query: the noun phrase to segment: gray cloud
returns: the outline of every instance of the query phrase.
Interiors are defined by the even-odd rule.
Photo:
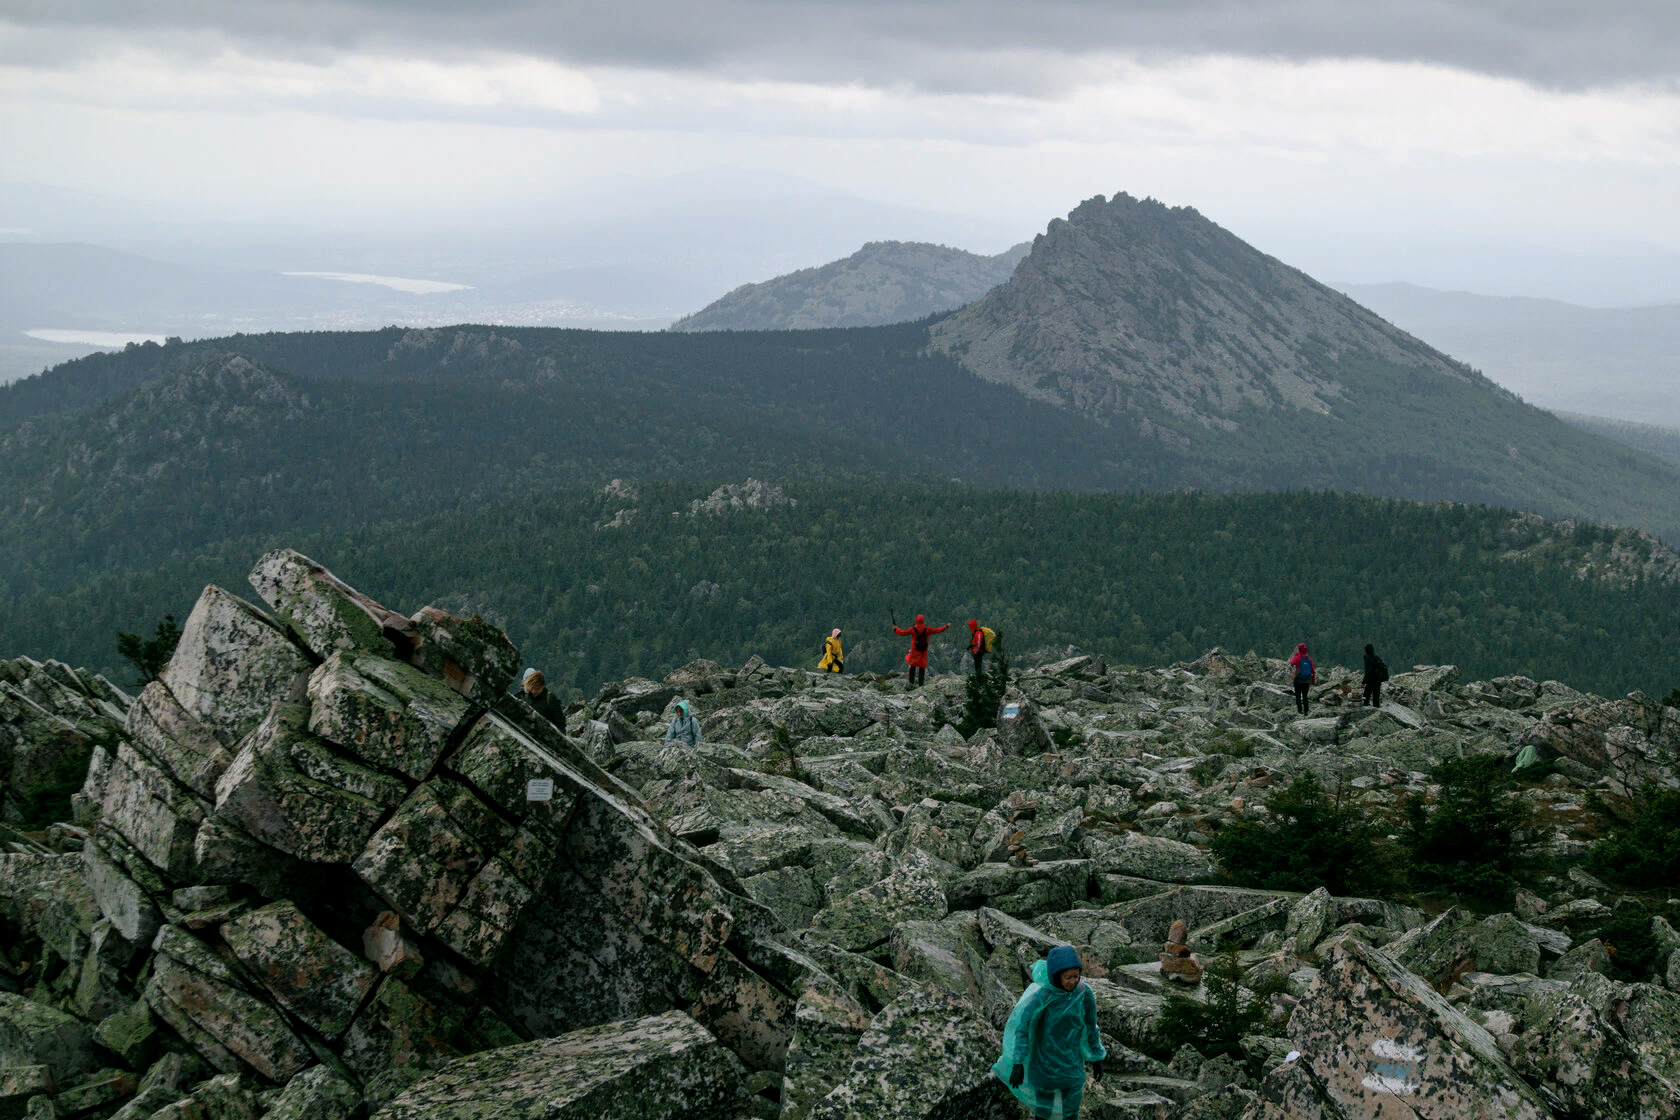
[[[1290,59],[1357,58],[1438,63],[1564,89],[1647,81],[1672,83],[1680,74],[1680,7],[1669,0],[1211,0],[479,0],[58,0],[0,0],[0,20],[41,29],[227,36],[268,52],[304,55],[350,49],[420,51],[501,50],[537,54],[571,64],[632,66],[710,72],[731,76],[909,86],[931,90],[1048,92],[1067,83],[1069,59],[1109,53],[1200,54],[1211,52]]]

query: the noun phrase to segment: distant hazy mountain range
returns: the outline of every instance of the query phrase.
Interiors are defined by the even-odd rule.
[[[1004,282],[956,312],[891,326],[797,331],[600,332],[492,327],[259,335],[93,356],[0,390],[0,499],[0,538],[38,539],[55,519],[85,527],[84,503],[128,492],[119,510],[152,509],[176,547],[187,547],[186,478],[173,481],[184,401],[198,401],[199,445],[236,455],[189,471],[204,509],[334,517],[339,498],[316,507],[300,497],[330,480],[359,506],[356,517],[413,516],[501,486],[599,485],[614,476],[726,481],[736,477],[917,478],[1039,490],[1344,490],[1430,500],[1447,498],[1641,526],[1680,540],[1680,469],[1564,423],[1308,276],[1255,249],[1194,211],[1121,196],[1092,199],[1049,226]],[[249,497],[294,477],[299,505]],[[101,467],[55,474],[60,462],[107,463],[120,475],[101,482]],[[109,524],[130,551],[141,548],[128,516]],[[153,471],[138,448],[155,446],[167,462]],[[224,396],[238,387],[251,398],[231,414]],[[235,354],[251,363],[238,377],[222,374]],[[239,512],[241,532],[268,531]],[[220,433],[237,413],[238,432]]]
[[[1341,290],[1410,333],[1478,369],[1531,402],[1545,407],[1642,423],[1680,426],[1680,304],[1610,309],[1582,307],[1556,301],[1436,291],[1407,284],[1337,285]]]
[[[776,330],[879,325],[917,319],[963,306],[1006,280],[1031,247],[1024,243],[991,257],[926,242],[873,241],[848,257],[822,266],[799,270],[761,283],[742,285],[701,310],[678,320],[671,329],[681,331],[726,330]]]

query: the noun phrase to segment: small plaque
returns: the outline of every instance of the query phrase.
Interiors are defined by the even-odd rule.
[[[1017,718],[1019,714],[1019,705],[1015,703],[1011,703],[1004,706],[1001,714],[1003,720],[1009,720]]]
[[[552,800],[554,788],[554,779],[532,779],[527,782],[526,800],[532,802],[544,802]]]

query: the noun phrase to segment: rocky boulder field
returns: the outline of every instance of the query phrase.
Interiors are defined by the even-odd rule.
[[[1612,701],[1516,676],[1467,684],[1445,665],[1395,674],[1382,709],[1362,708],[1354,675],[1323,672],[1310,718],[1296,718],[1282,661],[1219,652],[1164,669],[1116,669],[1083,654],[1017,669],[994,724],[964,735],[965,679],[850,678],[772,666],[692,663],[666,678],[613,683],[553,725],[509,693],[519,653],[495,627],[428,607],[406,616],[372,601],[305,557],[284,549],[261,558],[250,578],[260,602],[206,587],[162,676],[135,696],[53,661],[0,664],[0,1120],[314,1120],[1015,1118],[1023,1113],[989,1069],[1032,964],[1062,942],[1081,951],[1111,1058],[1084,1098],[1087,1117],[1680,1117],[1680,935],[1659,915],[1640,934],[1656,951],[1647,974],[1631,979],[1600,931],[1637,904],[1577,866],[1599,835],[1591,800],[1680,786],[1680,712],[1638,694]],[[1235,887],[1211,845],[1221,831],[1268,819],[1273,794],[1310,772],[1378,817],[1442,795],[1430,772],[1442,759],[1512,755],[1532,744],[1545,756],[1544,777],[1515,788],[1547,866],[1502,914],[1429,897],[1347,897]],[[1249,1027],[1232,1050],[1214,1056],[1172,1041],[1187,1009],[1215,1017],[1242,1008]],[[707,740],[696,748],[659,742],[677,699],[692,702]],[[39,819],[71,787],[69,820]]]

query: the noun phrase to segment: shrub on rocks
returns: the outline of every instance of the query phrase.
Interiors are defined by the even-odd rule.
[[[1323,887],[1335,895],[1381,893],[1396,883],[1393,858],[1382,839],[1382,831],[1353,798],[1352,791],[1340,785],[1333,793],[1310,771],[1266,799],[1269,816],[1262,820],[1241,820],[1225,826],[1212,838],[1212,847],[1227,875],[1237,883],[1262,889],[1308,891]]]

